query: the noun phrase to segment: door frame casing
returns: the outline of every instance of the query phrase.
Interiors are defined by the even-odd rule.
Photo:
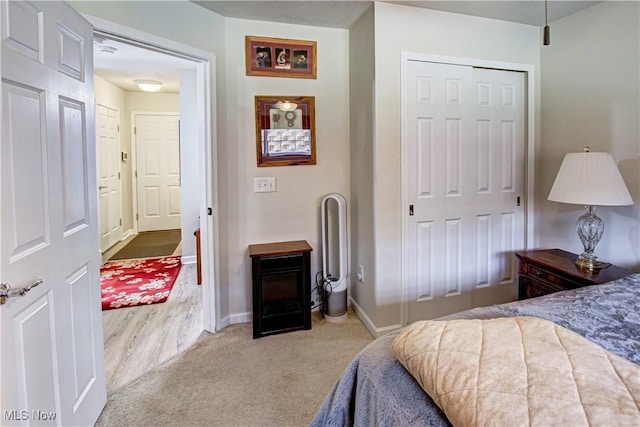
[[[203,185],[200,186],[200,199],[199,214],[200,218],[202,273],[202,300],[204,327],[206,331],[214,333],[221,324],[219,317],[219,272],[217,267],[219,263],[219,226],[217,216],[210,213],[218,211],[218,179],[212,168],[217,165],[217,135],[214,131],[217,125],[216,92],[216,57],[213,53],[154,35],[87,14],[82,14],[94,27],[94,34],[99,34],[116,39],[119,41],[178,56],[195,62],[197,76],[196,81],[198,97],[197,102],[197,110],[200,117],[198,150],[200,162],[198,166],[202,174]]]
[[[406,325],[408,321],[409,290],[406,281],[408,267],[407,263],[408,243],[407,235],[410,229],[409,224],[409,218],[405,210],[409,203],[409,195],[407,189],[407,184],[409,179],[407,166],[409,161],[406,157],[408,140],[407,131],[408,121],[406,107],[407,97],[406,93],[407,85],[407,65],[409,61],[416,61],[494,69],[508,71],[525,72],[525,141],[524,159],[525,169],[525,181],[524,186],[525,192],[524,229],[525,227],[524,244],[525,249],[529,249],[533,243],[534,229],[534,186],[536,126],[535,107],[535,65],[460,57],[401,51],[401,134],[402,206],[401,281],[401,325]]]

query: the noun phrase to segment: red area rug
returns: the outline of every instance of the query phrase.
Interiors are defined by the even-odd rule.
[[[180,257],[165,257],[161,258],[111,261],[104,264],[101,269],[102,310],[106,310],[132,306],[166,302],[177,277],[181,266]]]

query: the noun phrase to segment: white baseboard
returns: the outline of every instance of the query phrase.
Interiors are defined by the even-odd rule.
[[[133,229],[126,230],[128,231],[123,232],[122,239],[121,237],[120,241],[123,241],[129,238],[129,237],[134,235],[137,234]]]
[[[400,323],[379,328],[375,326],[375,325],[367,315],[365,311],[358,305],[356,301],[349,297],[349,302],[355,312],[373,337],[378,338],[403,327]],[[244,323],[248,323],[252,322],[252,312],[245,312],[243,313],[235,313],[220,319],[216,329],[219,330],[223,329],[230,325]]]
[[[373,337],[378,338],[389,333],[402,328],[402,324],[396,324],[379,328],[375,326],[375,325],[367,315],[365,311],[358,305],[356,301],[349,297],[349,302],[355,312]],[[252,312],[246,312],[242,313],[235,313],[220,319],[217,330],[221,330],[230,325],[244,323],[248,323],[252,322]]]
[[[229,316],[225,316],[225,317],[220,319],[218,323],[217,321],[216,328],[216,332],[221,330],[231,325]]]
[[[355,312],[373,337],[377,338],[376,334],[376,330],[375,326],[364,310],[363,310],[353,298],[349,298],[349,302]]]
[[[375,325],[367,315],[365,311],[358,305],[356,301],[349,297],[349,302],[357,315],[374,338],[378,338],[403,327],[400,323],[379,328],[375,326]],[[221,319],[218,326],[218,330],[222,329],[233,324],[248,323],[252,322],[252,312],[246,312],[244,313],[238,313],[232,314]]]
[[[252,322],[252,312],[246,312],[244,313],[231,314],[229,317],[230,319],[230,324],[232,324],[247,323]]]
[[[196,264],[196,256],[182,256],[181,259],[181,263],[184,264]]]
[[[376,327],[372,320],[368,317],[366,313],[358,304],[353,298],[349,298],[351,306],[352,306],[355,312],[374,338],[378,338],[389,333],[401,328],[403,326],[400,324],[396,324],[380,328]]]
[[[252,312],[246,312],[244,313],[240,313],[232,314],[223,318],[221,318],[216,328],[218,331],[227,327],[234,324],[247,323],[252,322]]]
[[[395,331],[402,328],[404,326],[400,324],[394,324],[392,325],[376,329],[376,338],[378,338],[387,334]]]

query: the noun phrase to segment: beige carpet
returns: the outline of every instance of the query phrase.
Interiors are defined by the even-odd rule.
[[[96,425],[101,426],[301,426],[308,425],[327,394],[355,355],[371,341],[372,337],[357,317],[350,311],[347,321],[340,323],[328,323],[315,313],[312,329],[271,336],[253,340],[251,324],[233,325],[216,334],[204,337],[190,349],[152,371],[109,397],[106,407]]]

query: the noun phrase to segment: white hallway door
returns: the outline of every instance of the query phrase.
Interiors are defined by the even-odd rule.
[[[98,172],[100,243],[102,253],[119,241],[122,237],[121,192],[120,150],[119,127],[119,111],[101,105],[96,106],[96,121],[98,156]]]
[[[514,250],[522,249],[524,242],[524,73],[477,68],[466,66],[411,60],[407,63],[406,88],[405,191],[409,206],[405,206],[404,281],[408,322],[437,317],[465,309],[512,300],[516,296]]]
[[[135,125],[137,180],[138,231],[146,231],[176,229],[181,229],[180,151],[179,130],[179,116],[175,114],[135,114]]]
[[[4,2],[0,4],[2,28],[1,64],[2,86],[1,178],[0,219],[2,230],[0,249],[0,279],[15,291],[43,281],[22,296],[12,296],[0,307],[1,323],[1,425],[94,425],[106,401],[100,297],[96,167],[93,93],[92,26],[64,2]]]

